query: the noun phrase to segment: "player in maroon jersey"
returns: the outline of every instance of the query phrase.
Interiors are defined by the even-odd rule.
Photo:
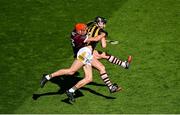
[[[104,34],[97,36],[93,38],[89,38],[86,36],[87,32],[87,28],[86,24],[81,23],[77,23],[79,24],[76,24],[74,34],[72,34],[72,40],[74,40],[73,44],[74,50],[74,54],[76,57],[74,60],[73,65],[72,63],[71,67],[65,69],[61,69],[57,71],[50,74],[43,75],[43,76],[40,82],[40,86],[43,87],[46,83],[46,82],[55,77],[61,76],[64,75],[72,75],[76,72],[77,72],[82,66],[85,74],[85,77],[81,80],[78,83],[68,90],[66,92],[67,95],[71,101],[75,101],[74,96],[73,96],[75,91],[80,88],[92,81],[92,68],[91,63],[93,58],[92,53],[92,47],[93,46],[85,44],[88,42],[97,41],[101,39],[101,38],[105,36]]]

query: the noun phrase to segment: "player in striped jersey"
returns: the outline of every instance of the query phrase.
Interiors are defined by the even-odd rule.
[[[105,52],[103,52],[95,50],[95,48],[97,45],[99,41],[94,41],[89,43],[92,47],[94,51],[93,52],[93,56],[95,59],[91,62],[92,66],[98,69],[100,73],[101,77],[103,81],[109,88],[110,92],[116,92],[120,90],[121,88],[122,87],[118,87],[117,84],[112,84],[112,82],[111,82],[107,73],[104,65],[99,61],[97,60],[100,59],[106,59],[110,62],[114,64],[118,65],[127,69],[129,68],[129,64],[130,64],[132,58],[131,57],[131,56],[128,57],[128,61],[123,61],[119,59],[112,55],[108,54]],[[93,37],[103,34],[107,35],[101,39],[101,44],[104,49],[106,46],[106,38],[108,34],[104,29],[106,23],[106,19],[101,17],[97,17],[94,19],[96,20],[87,24],[88,26],[88,33],[89,37]],[[112,90],[111,87],[112,86],[116,86],[116,90]]]
[[[130,61],[131,63],[132,57],[130,56],[127,57],[129,58],[125,61],[123,61],[115,56],[112,55],[105,52],[100,51],[96,50],[93,51],[93,56],[98,59],[105,59],[112,63],[116,65],[118,65],[126,69],[130,68],[129,67]],[[107,20],[105,18],[101,17],[100,18],[99,16],[95,18],[95,20],[87,24],[88,27],[88,31],[89,37],[93,37],[98,35],[102,33],[103,33],[107,34],[105,35],[108,36],[108,33],[104,30]],[[101,44],[104,49],[106,46],[106,38],[105,36],[102,40],[101,38]],[[99,41],[97,42],[93,42],[89,43],[91,44],[93,48],[95,48]]]

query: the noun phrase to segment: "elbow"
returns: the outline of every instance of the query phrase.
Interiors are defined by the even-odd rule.
[[[106,48],[106,45],[102,45],[102,48]]]

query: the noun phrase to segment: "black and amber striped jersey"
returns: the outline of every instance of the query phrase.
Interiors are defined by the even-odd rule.
[[[106,37],[108,34],[105,30],[100,28],[100,27],[97,26],[95,22],[89,22],[91,23],[87,23],[88,29],[88,37],[95,37],[101,34],[101,33],[105,33]],[[94,50],[97,45],[98,42],[91,42],[87,44],[90,45],[91,45],[93,49]]]

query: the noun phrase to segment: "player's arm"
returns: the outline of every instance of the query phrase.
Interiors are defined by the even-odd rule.
[[[102,48],[106,48],[107,44],[106,46],[106,37],[103,37],[101,40],[101,44]]]
[[[106,37],[108,36],[108,32],[102,29],[99,31],[99,34],[103,34],[102,33],[106,35],[101,39],[101,44],[102,48],[106,48]]]
[[[95,37],[91,37],[89,38],[87,37],[84,41],[84,43],[88,42],[92,42],[96,41],[94,42],[100,41],[104,36],[105,38],[105,33],[103,33]]]

